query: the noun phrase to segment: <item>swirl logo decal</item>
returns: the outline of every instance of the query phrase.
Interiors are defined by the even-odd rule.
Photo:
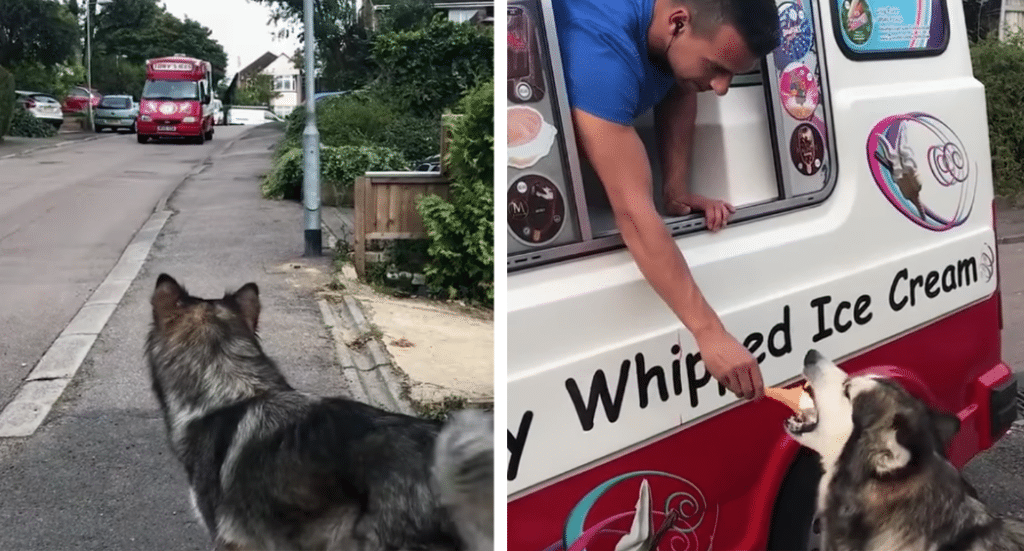
[[[970,163],[963,143],[949,127],[933,116],[921,113],[889,116],[876,124],[870,133],[867,142],[868,163],[876,184],[893,206],[906,217],[920,226],[933,231],[944,231],[962,224],[967,220],[973,209],[977,184],[976,168],[972,177]]]
[[[712,519],[707,513],[710,509],[702,492],[691,482],[673,474],[657,471],[637,471],[620,475],[608,480],[592,489],[571,510],[566,520],[562,541],[550,545],[543,551],[684,551],[710,548],[717,525],[717,505]],[[635,506],[628,511],[624,502],[632,503],[630,496],[636,496]]]

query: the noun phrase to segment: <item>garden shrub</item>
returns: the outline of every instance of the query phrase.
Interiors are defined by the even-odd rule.
[[[14,75],[0,66],[0,140],[3,136],[8,134],[15,106],[15,88]]]
[[[57,131],[54,126],[35,117],[28,111],[19,106],[14,108],[8,135],[21,137],[38,138],[52,137],[56,135]]]
[[[494,109],[493,105],[494,83],[492,79],[468,93],[459,103],[459,111],[464,115],[454,120],[451,128],[453,137],[449,151],[448,161],[451,177],[449,201],[437,196],[424,196],[417,206],[431,239],[428,251],[430,261],[424,272],[428,283],[434,290],[453,298],[461,296],[493,306],[494,291],[493,274],[494,270],[493,225]]]
[[[326,188],[336,197],[343,197],[349,194],[357,177],[368,171],[403,170],[407,165],[407,160],[399,153],[388,148],[372,146],[322,146],[320,152],[321,187]],[[271,199],[301,200],[304,172],[302,148],[294,148],[280,155],[265,179],[262,188],[264,197]]]
[[[984,84],[986,101],[993,177],[997,195],[1018,199],[1024,191],[1024,120],[1021,116],[1020,106],[1024,104],[1024,35],[1015,34],[1003,43],[992,37],[971,45],[972,63],[975,77]]]

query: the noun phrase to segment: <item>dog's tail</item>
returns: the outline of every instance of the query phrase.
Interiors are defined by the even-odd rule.
[[[492,414],[476,410],[464,410],[453,413],[436,440],[434,474],[442,503],[450,510],[455,523],[469,551],[493,551],[494,469],[494,423]]]

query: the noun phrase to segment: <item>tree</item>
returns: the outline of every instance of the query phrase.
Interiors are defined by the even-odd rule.
[[[493,31],[489,28],[481,29],[471,24],[450,22],[442,14],[437,14],[428,26],[417,30],[380,34],[374,38],[373,57],[381,71],[380,81],[377,85],[398,108],[420,117],[435,118],[447,107],[453,104],[465,93],[479,84],[493,77]]]
[[[48,68],[65,62],[73,55],[80,36],[74,16],[66,6],[54,0],[1,0],[0,5],[0,67],[23,62],[36,62]]]
[[[265,106],[269,107],[271,100],[279,96],[279,92],[274,91],[273,86],[273,76],[265,74],[258,74],[248,80],[245,85],[236,92],[234,104],[245,106]]]
[[[218,83],[224,78],[227,66],[227,55],[222,46],[212,38],[212,31],[196,21],[187,18],[183,21],[163,9],[156,0],[113,0],[98,13],[95,20],[95,39],[93,45],[93,79],[100,91],[111,90],[139,95],[144,79],[144,64],[147,59],[172,55],[178,53],[209,61],[213,70],[213,82]]]
[[[395,32],[420,29],[430,24],[435,13],[434,6],[432,0],[393,0],[387,4],[387,9],[383,10],[379,20],[379,32]]]

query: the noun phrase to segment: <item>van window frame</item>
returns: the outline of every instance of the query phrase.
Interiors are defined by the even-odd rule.
[[[774,157],[774,175],[779,195],[775,200],[739,207],[730,218],[730,226],[773,217],[824,202],[833,193],[840,170],[836,144],[834,115],[832,108],[824,34],[827,28],[822,10],[814,9],[814,16],[816,53],[822,82],[822,100],[826,105],[823,118],[828,130],[824,145],[829,155],[828,172],[822,187],[809,193],[786,196],[782,164],[789,155],[782,155],[778,148],[785,146],[779,142],[774,102],[778,101],[769,73],[774,64],[762,59],[760,63],[760,74],[754,73],[735,79],[731,87],[762,86],[764,94],[764,105],[770,128],[770,136]],[[599,233],[592,228],[591,214],[588,208],[579,155],[575,139],[566,139],[563,160],[568,177],[564,183],[564,189],[566,208],[575,210],[575,222],[579,229],[581,237],[579,241],[546,247],[543,246],[507,255],[506,270],[510,273],[566,262],[624,248],[625,244],[618,229]],[[552,84],[552,94],[557,100],[551,105],[555,117],[562,121],[562,130],[567,135],[573,135],[575,131],[571,120],[556,32],[553,24],[538,35],[550,56],[541,63],[547,63],[554,74],[560,75]],[[663,217],[664,223],[673,239],[707,229],[704,213],[698,212],[679,217]],[[550,6],[543,2],[542,8],[545,18],[551,17]]]

